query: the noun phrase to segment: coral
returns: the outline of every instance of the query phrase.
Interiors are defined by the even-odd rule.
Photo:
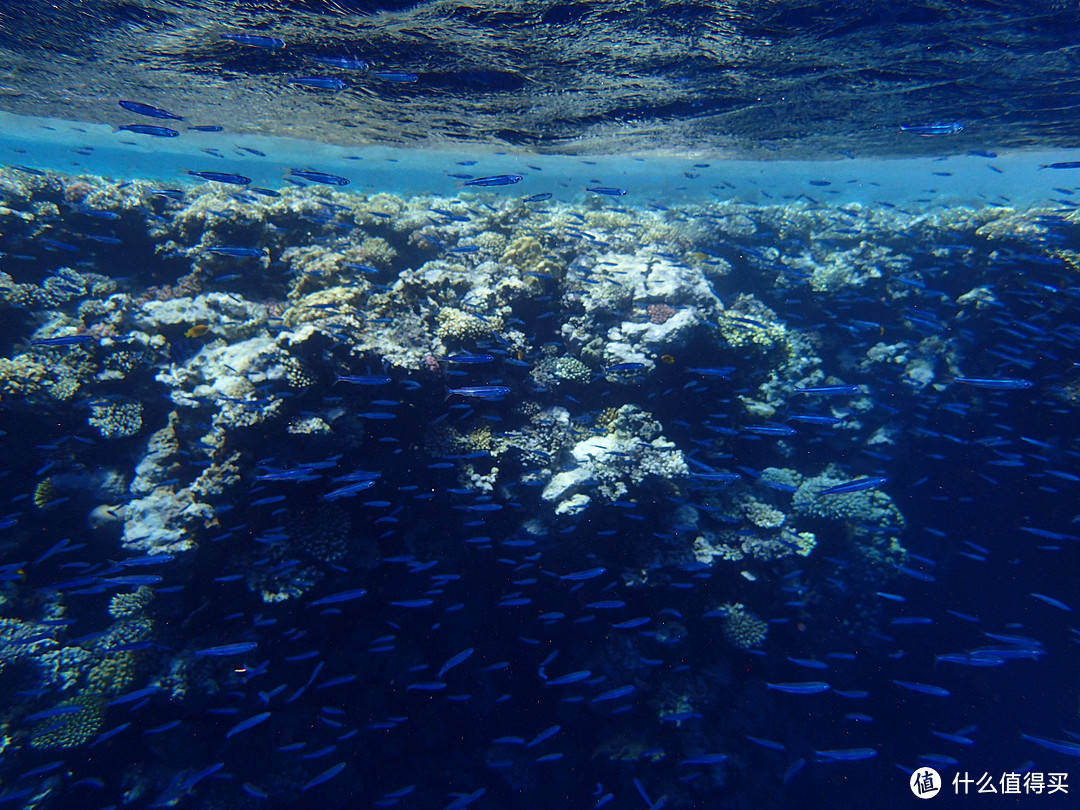
[[[294,435],[328,435],[333,432],[331,427],[322,417],[312,416],[303,419],[292,421],[286,427],[287,432]]]
[[[63,749],[76,747],[90,740],[97,732],[103,723],[105,711],[104,701],[98,696],[83,694],[64,701],[55,707],[60,710],[75,709],[44,720],[31,732],[30,747],[38,749],[57,748]]]
[[[147,586],[141,586],[132,592],[115,594],[110,600],[108,611],[113,618],[128,618],[142,613],[154,598],[154,591]]]
[[[648,319],[650,323],[658,325],[665,323],[677,313],[674,308],[662,303],[654,303],[648,305],[647,310]]]
[[[280,571],[274,571],[262,567],[249,569],[246,579],[246,584],[250,591],[259,594],[264,603],[276,603],[300,597],[317,584],[323,577],[323,573],[312,566],[293,566]]]
[[[317,508],[305,508],[290,513],[286,521],[286,527],[293,542],[301,549],[316,559],[329,563],[335,562],[345,557],[351,532],[351,518],[345,510],[333,503],[327,504],[323,503]]]
[[[106,655],[96,662],[87,673],[86,679],[87,683],[86,693],[105,696],[110,696],[119,694],[126,690],[134,681],[136,674],[137,653],[125,650]]]
[[[56,644],[53,628],[28,621],[5,617],[0,619],[0,669],[7,663],[39,655]]]
[[[574,382],[583,384],[589,382],[592,376],[591,370],[584,363],[573,357],[566,356],[557,358],[554,362],[552,372],[554,376],[560,380]]]
[[[764,528],[778,528],[785,523],[786,517],[784,513],[769,504],[763,503],[749,496],[745,496],[737,499],[737,503],[747,520],[757,527]]]
[[[38,653],[34,658],[42,677],[42,683],[63,692],[76,687],[93,660],[93,652],[74,645]]]
[[[223,459],[218,459],[216,453],[213,463],[204,470],[190,486],[191,493],[203,498],[222,494],[227,488],[236,484],[240,479],[240,465],[242,458],[240,451],[235,451]]]
[[[123,541],[126,548],[151,553],[179,552],[193,547],[192,528],[212,525],[216,520],[213,508],[197,499],[203,494],[210,493],[218,486],[225,486],[231,478],[239,475],[236,469],[230,469],[228,460],[221,466],[211,465],[190,488],[175,489],[176,479],[183,468],[177,431],[180,425],[180,415],[174,411],[169,414],[167,425],[152,434],[147,443],[146,452],[138,464],[129,490],[136,496],[124,509]]]
[[[11,358],[0,358],[0,402],[6,402],[16,397],[25,399],[41,390],[49,378],[49,372],[46,364],[36,357],[28,354],[21,354]]]
[[[632,405],[624,405],[602,420],[598,420],[598,426],[606,428],[608,432],[579,440],[570,450],[576,466],[555,473],[542,491],[543,499],[557,504],[587,488],[609,501],[616,501],[629,491],[629,485],[641,485],[646,478],[673,479],[684,477],[689,474],[681,452],[662,436],[662,427],[651,415]],[[583,507],[579,498],[573,508]]]
[[[286,380],[290,388],[299,389],[304,388],[314,383],[315,379],[306,369],[302,361],[295,357],[291,356],[286,356],[282,358],[281,363],[285,370]]]
[[[135,400],[125,399],[111,400],[91,403],[91,414],[88,418],[89,425],[97,428],[103,438],[109,439],[130,437],[138,433],[142,426],[142,415],[143,407],[141,403]]]
[[[911,265],[911,258],[905,255],[898,254],[888,247],[868,241],[861,241],[858,246],[845,250],[834,250],[819,256],[812,256],[806,252],[799,257],[782,258],[783,263],[796,270],[810,273],[810,287],[817,292],[834,292],[849,287],[864,286],[869,280],[880,278],[884,275],[892,276],[901,275]]]
[[[853,532],[864,526],[904,527],[905,521],[899,509],[887,494],[876,488],[849,493],[824,496],[820,494],[822,490],[847,482],[852,478],[831,466],[820,475],[804,480],[792,497],[792,506],[797,513],[820,518],[845,521]]]
[[[565,382],[584,384],[589,382],[592,378],[592,373],[589,367],[576,358],[569,356],[558,356],[548,355],[536,363],[531,371],[532,378],[539,385],[546,387],[553,387]]]
[[[725,638],[734,646],[740,649],[747,650],[761,646],[766,638],[768,630],[768,623],[746,610],[742,603],[724,603],[718,610],[722,617],[722,631]]]
[[[717,543],[717,538],[712,532],[707,532],[695,538],[692,549],[695,560],[705,565],[712,565],[715,559],[720,559],[726,561],[741,561],[745,556],[740,548],[722,543]]]
[[[490,323],[480,318],[453,307],[445,307],[436,316],[438,337],[444,340],[448,339],[458,343],[489,334],[502,323]]]
[[[977,310],[991,309],[1000,306],[1000,302],[993,290],[987,286],[978,286],[956,298],[956,303],[963,307],[966,307],[973,304]]]
[[[518,269],[519,274],[526,274],[552,277],[557,279],[563,276],[564,268],[546,256],[543,248],[539,241],[531,236],[520,236],[510,241],[499,259],[499,263],[513,266]]]

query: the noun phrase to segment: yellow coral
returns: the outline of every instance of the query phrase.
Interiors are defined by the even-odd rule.
[[[39,749],[44,748],[71,748],[82,744],[93,737],[101,726],[104,719],[104,702],[99,696],[83,694],[62,702],[56,706],[56,710],[72,710],[44,720],[31,734],[30,747]]]
[[[496,317],[486,321],[480,318],[453,307],[446,307],[437,314],[437,334],[442,339],[448,338],[458,341],[487,335],[502,325],[501,318]]]

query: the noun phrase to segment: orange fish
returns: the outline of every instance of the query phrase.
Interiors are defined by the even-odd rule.
[[[674,364],[675,358],[669,354],[665,354],[660,356],[661,361],[669,365]]]
[[[207,324],[198,324],[193,326],[185,332],[185,338],[197,338],[206,334],[211,329]]]

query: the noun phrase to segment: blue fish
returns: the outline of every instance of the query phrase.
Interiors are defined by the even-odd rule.
[[[128,111],[151,118],[171,120],[183,120],[182,116],[173,113],[160,108],[139,102],[127,100],[118,100],[119,106]]]
[[[331,604],[336,604],[361,598],[367,593],[366,589],[358,588],[329,595],[313,601],[309,603],[309,607]]]
[[[848,749],[815,750],[815,754],[827,760],[842,761],[855,761],[868,759],[876,757],[878,752],[874,749],[870,748],[851,748]]]
[[[901,125],[901,132],[909,132],[923,137],[946,135],[960,133],[964,128],[964,124],[957,122],[951,122],[947,123],[936,123]]]
[[[866,477],[833,486],[823,490],[817,494],[821,495],[846,494],[876,488],[888,481],[887,477],[877,476],[879,477]]]
[[[248,185],[252,182],[251,178],[237,174],[212,171],[187,171],[189,175],[198,177],[202,179],[210,181],[236,185]]]
[[[255,650],[258,646],[256,642],[239,642],[206,648],[194,651],[194,654],[198,656],[210,656],[217,657],[235,655],[247,653]]]
[[[1032,381],[1020,378],[989,378],[967,377],[956,377],[953,381],[983,388],[997,390],[1021,390],[1030,388],[1035,385]]]
[[[510,185],[518,183],[524,179],[522,174],[507,174],[503,175],[489,176],[470,179],[464,183],[465,186],[478,187],[490,187]]]
[[[307,170],[295,169],[290,169],[290,175],[313,183],[334,186],[342,186],[349,185],[350,181],[346,178],[340,176],[322,172]]]
[[[128,124],[119,126],[117,130],[129,132],[136,134],[142,134],[155,137],[164,137],[171,138],[178,137],[180,133],[176,130],[167,127],[141,124]]]
[[[626,685],[609,690],[598,695],[591,700],[592,703],[614,700],[631,695],[637,688],[633,685]]]
[[[794,390],[799,393],[818,396],[847,396],[861,394],[861,387],[857,385],[827,385],[825,386],[816,386],[804,387],[794,386]]]
[[[381,80],[399,83],[416,83],[420,77],[415,73],[400,71],[376,71],[371,73],[372,76]]]
[[[469,658],[474,653],[474,648],[470,647],[456,654],[446,661],[438,672],[436,678],[440,680],[445,673],[452,668],[457,666]]]
[[[509,387],[497,385],[482,385],[480,386],[470,386],[448,389],[447,396],[454,395],[458,395],[471,398],[484,399],[500,399],[510,394],[511,390]]]
[[[301,787],[300,792],[303,793],[316,786],[325,783],[343,771],[347,763],[341,762],[327,769],[314,777]]]
[[[343,80],[332,77],[302,76],[288,78],[290,84],[298,85],[311,88],[320,89],[339,90],[348,87],[348,84]]]
[[[285,41],[275,37],[262,35],[246,34],[226,34],[221,36],[221,39],[232,41],[246,46],[270,49],[281,49],[286,47]]]
[[[795,683],[766,683],[767,688],[791,694],[805,695],[822,693],[830,690],[831,686],[827,683],[823,682],[799,682]]]
[[[230,738],[235,735],[243,732],[261,724],[269,718],[271,713],[266,711],[246,719],[233,726],[226,734],[226,739]]]
[[[309,56],[311,60],[327,66],[341,69],[365,71],[369,67],[368,63],[362,60],[349,57],[339,56]]]
[[[946,697],[951,694],[947,689],[933,685],[915,682],[903,681],[893,679],[893,683],[903,688],[924,694],[941,697]]]

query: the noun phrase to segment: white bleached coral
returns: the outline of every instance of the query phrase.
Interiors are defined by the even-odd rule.
[[[575,513],[589,505],[579,497],[564,506],[564,502],[579,494],[587,494],[591,500],[597,496],[609,501],[616,501],[629,492],[630,486],[640,485],[648,478],[676,479],[688,476],[688,469],[680,450],[661,435],[662,427],[648,414],[629,404],[609,414],[601,426],[607,428],[607,433],[584,438],[576,443],[569,451],[575,463],[574,467],[556,473],[544,488],[542,499],[556,503],[556,511]]]

